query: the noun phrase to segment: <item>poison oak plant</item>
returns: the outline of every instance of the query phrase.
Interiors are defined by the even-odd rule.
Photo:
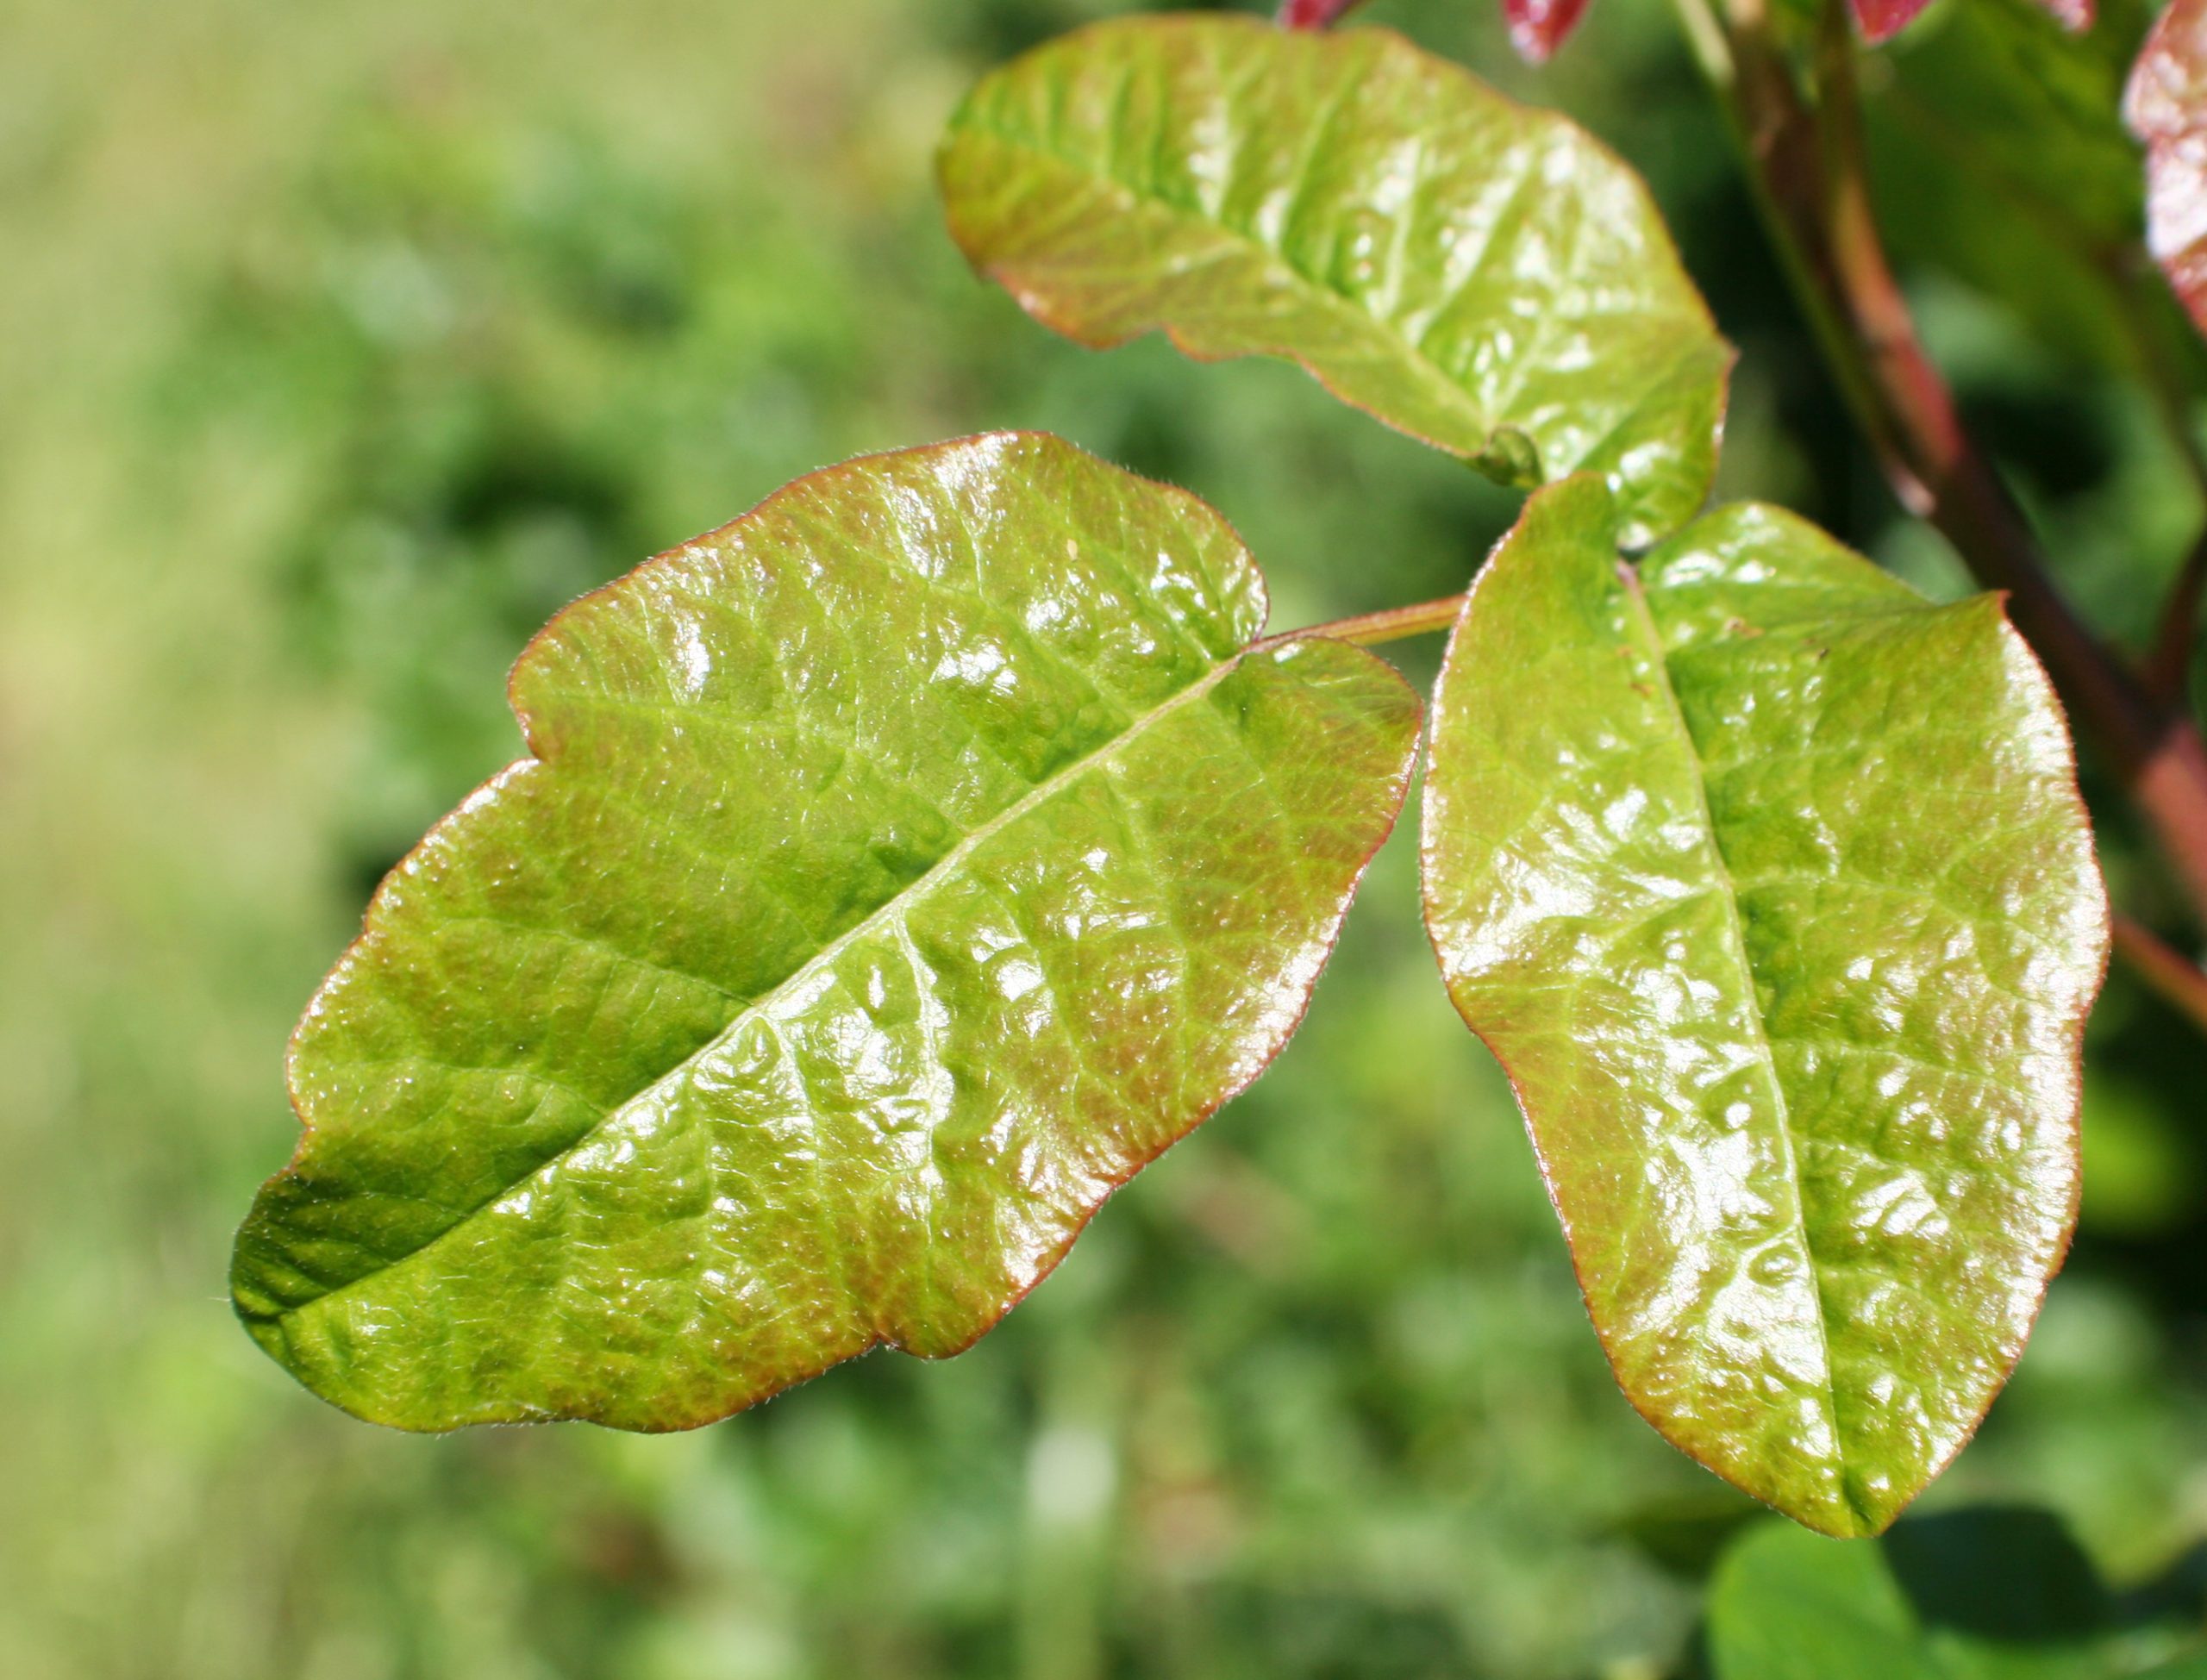
[[[1219,513],[1043,435],[991,434],[832,466],[562,611],[521,656],[510,690],[529,753],[442,821],[387,879],[293,1040],[290,1079],[305,1134],[239,1233],[233,1288],[252,1335],[315,1391],[362,1417],[413,1429],[557,1417],[660,1430],[714,1421],[879,1343],[937,1356],[970,1345],[1049,1271],[1110,1191],[1256,1077],[1297,1025],[1362,871],[1400,811],[1421,742],[1420,701],[1366,644],[1451,631],[1424,724],[1423,896],[1442,980],[1514,1082],[1600,1339],[1629,1401],[1680,1448],[1813,1529],[1879,1532],[1966,1442],[2017,1358],[2077,1206],[2079,1045],[2110,931],[2061,700],[2160,842],[2173,878],[2207,903],[2207,760],[2179,698],[2202,567],[2179,584],[2160,672],[2135,673],[2068,610],[2018,509],[1962,428],[1884,261],[1863,177],[1848,19],[1686,3],[1685,19],[1837,377],[1905,505],[1937,525],[1991,593],[1935,605],[1791,514],[1756,504],[1709,508],[1732,358],[1630,168],[1562,117],[1520,106],[1386,31],[1291,29],[1228,16],[1127,17],[1051,43],[987,78],[953,117],[940,166],[953,235],[1039,322],[1099,347],[1160,330],[1194,357],[1285,356],[1384,422],[1530,494],[1522,518],[1462,596],[1270,635],[1260,571]],[[2198,308],[2202,0],[2184,0],[2156,33],[2130,109],[2153,153],[2154,245]],[[2157,986],[2198,1015],[2207,980],[2143,927],[2118,920],[2119,943]],[[1512,9],[1520,44],[1543,57],[1577,16],[1575,5]],[[1916,8],[1865,5],[1861,30],[1882,36]],[[1295,3],[1286,22],[1323,25],[1346,6]]]

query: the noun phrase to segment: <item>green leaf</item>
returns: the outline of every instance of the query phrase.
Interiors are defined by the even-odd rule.
[[[239,1311],[259,1343],[316,1391],[360,1416],[413,1428],[566,1416],[654,1430],[708,1422],[879,1342],[940,1356],[969,1345],[1049,1271],[1105,1196],[1254,1078],[1296,1026],[1360,873],[1398,810],[1417,728],[1417,702],[1387,665],[1345,643],[1294,636],[1247,647],[1265,614],[1261,577],[1229,527],[1205,505],[1040,435],[995,435],[860,460],[798,481],[751,513],[569,607],[523,653],[510,686],[531,752],[447,816],[394,872],[297,1030],[290,1072],[305,1136],[240,1232],[233,1281]]]
[[[2108,1641],[2111,1608],[2095,1569],[2059,1522],[2044,1512],[1994,1508],[1908,1522],[1878,1545],[1841,1545],[1773,1522],[1754,1529],[1728,1553],[1711,1585],[1708,1640],[1716,1680],[2099,1680],[2120,1671]]]
[[[1508,483],[1530,486],[1584,470],[1607,474],[1623,497],[1628,541],[1652,541],[1698,509],[1712,479],[1730,358],[1639,178],[1608,150],[1560,116],[1522,107],[1388,31],[1289,32],[1228,16],[1147,17],[1104,23],[1049,43],[984,80],[953,117],[940,164],[951,230],[968,257],[1044,323],[1084,343],[1105,347],[1158,328],[1202,359],[1263,354],[1294,359],[1342,399]]]
[[[1923,1650],[1910,1608],[1874,1546],[1841,1545],[1783,1525],[1770,1522],[1753,1531],[1724,1560],[1712,1585],[1709,1606],[1710,1657],[1716,1680],[1858,1680],[1874,1674],[1881,1680],[1948,1680]]]
[[[1619,564],[1614,499],[1591,478],[1541,491],[1476,583],[1436,689],[1423,840],[1429,923],[1453,997],[1512,1077],[1600,1335],[1627,1396],[1669,1440],[1725,1477],[1811,1527],[1838,1535],[1879,1531],[1965,1442],[2011,1367],[2067,1240],[2077,1198],[2078,1035],[2104,965],[2107,915],[2062,717],[2042,673],[1991,596],[1935,607],[1790,515],[1752,505],[1720,509],[1651,553],[1636,574]]]

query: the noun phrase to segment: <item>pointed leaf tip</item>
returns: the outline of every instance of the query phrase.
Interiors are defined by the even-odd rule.
[[[1604,1348],[1626,1396],[1666,1438],[1710,1468],[1805,1524],[1839,1536],[1879,1533],[1961,1446],[2008,1376],[2066,1247],[2078,1190],[2079,1039],[2106,957],[2107,914],[2062,715],[2041,670],[1990,596],[1938,607],[1792,516],[1752,506],[1717,509],[1628,568],[1618,564],[1613,499],[1595,478],[1541,490],[1474,584],[1435,688],[1422,843],[1429,928],[1453,998],[1510,1075]]]
[[[1216,512],[1044,436],[1002,434],[863,459],[802,479],[733,524],[659,558],[561,613],[522,655],[510,689],[532,753],[441,822],[389,879],[296,1034],[290,1073],[304,1135],[239,1233],[232,1287],[248,1331],[309,1387],[360,1417],[416,1429],[562,1417],[661,1430],[705,1423],[881,1342],[935,1356],[970,1344],[1050,1271],[1106,1196],[1254,1077],[1296,1027],[1361,872],[1398,811],[1418,728],[1418,702],[1388,665],[1342,642],[1299,637],[1253,646],[1265,604],[1255,565]]]
[[[1578,26],[1587,7],[1588,0],[1504,0],[1504,10],[1511,41],[1522,57],[1533,65],[1544,64]]]

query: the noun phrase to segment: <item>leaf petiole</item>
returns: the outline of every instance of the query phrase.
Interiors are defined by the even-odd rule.
[[[1466,596],[1460,593],[1426,602],[1337,620],[1266,638],[1266,641],[1282,640],[1288,636],[1320,636],[1365,647],[1451,628],[1460,613]]]
[[[2198,965],[2135,918],[2117,910],[2111,917],[2112,950],[2161,1001],[2187,1017],[2203,1031],[2207,1031],[2207,976]]]

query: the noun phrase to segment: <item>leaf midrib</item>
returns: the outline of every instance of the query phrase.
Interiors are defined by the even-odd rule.
[[[1207,693],[1240,666],[1253,651],[1273,651],[1292,638],[1264,639],[1232,654],[1163,702],[1129,719],[1123,730],[1035,784],[1006,809],[978,824],[921,874],[772,985],[752,996],[715,1035],[629,1096],[605,1109],[582,1133],[535,1167],[489,1196],[427,1242],[305,1301],[295,1302],[258,1321],[278,1325],[353,1292],[400,1267],[420,1262],[467,1228],[524,1183],[553,1172],[640,1102],[682,1079],[689,1071],[729,1041],[733,1035],[777,997],[804,984],[828,967],[855,943],[891,924],[897,912],[949,876],[975,852],[1174,712]]]
[[[959,128],[1117,190],[1131,203],[1217,233],[1272,263],[1331,309],[1347,316],[1354,324],[1380,334],[1400,348],[1402,358],[1437,387],[1444,404],[1466,411],[1472,428],[1485,433],[1479,447],[1489,448],[1504,423],[1503,415],[1486,413],[1473,393],[1386,317],[1374,313],[1353,296],[1298,265],[1288,254],[1222,218],[1210,216],[1156,193],[1144,191],[1118,177],[1024,134],[1018,134],[968,114],[959,118]],[[1283,352],[1323,381],[1317,365],[1302,351],[1285,347]],[[1435,438],[1427,440],[1454,453],[1472,453]]]
[[[1524,435],[1540,457],[1543,447],[1518,419],[1515,401],[1535,371],[1529,356],[1508,398],[1497,397],[1490,408],[1455,374],[1427,354],[1422,343],[1393,319],[1296,262],[1288,253],[1226,220],[1135,186],[1092,163],[969,114],[959,118],[959,128],[1119,192],[1132,203],[1216,233],[1273,265],[1332,312],[1397,347],[1400,359],[1432,388],[1441,406],[1457,410],[1479,438],[1475,447],[1445,440],[1389,416],[1385,423],[1431,445],[1473,462],[1491,452],[1505,430]],[[1594,459],[1653,400],[1673,386],[1682,371],[1697,358],[1690,343],[1666,367],[1664,378],[1652,379],[1609,426],[1568,461],[1539,460],[1542,478],[1560,478]],[[1285,355],[1331,390],[1336,383],[1308,353],[1283,344],[1274,353]],[[1708,324],[1685,308],[1658,308],[1647,311],[1653,318],[1671,318],[1708,331]],[[1435,320],[1446,315],[1463,292],[1459,286],[1435,313]],[[1484,273],[1491,241],[1481,250],[1472,272]],[[1720,364],[1726,356],[1719,340],[1707,353]],[[1158,324],[1177,338],[1182,329],[1172,322]]]
[[[1622,560],[1616,571],[1633,626],[1688,761],[1696,804],[1724,912],[1729,950],[1743,985],[1747,1013],[1753,1021],[1760,1061],[1767,1072],[1778,1109],[1778,1134],[1783,1146],[1785,1177],[1792,1194],[1793,1223],[1809,1266],[1823,1371],[1825,1404],[1833,1431],[1841,1506],[1857,1524],[1874,1527],[1855,1502],[1848,1467],[1847,1432],[1841,1414],[1822,1264],[1810,1229],[1789,1097],[1759,1000],[1756,974],[1747,950],[1739,889],[1721,846],[1701,751],[1686,721],[1660,634],[1635,569]]]

